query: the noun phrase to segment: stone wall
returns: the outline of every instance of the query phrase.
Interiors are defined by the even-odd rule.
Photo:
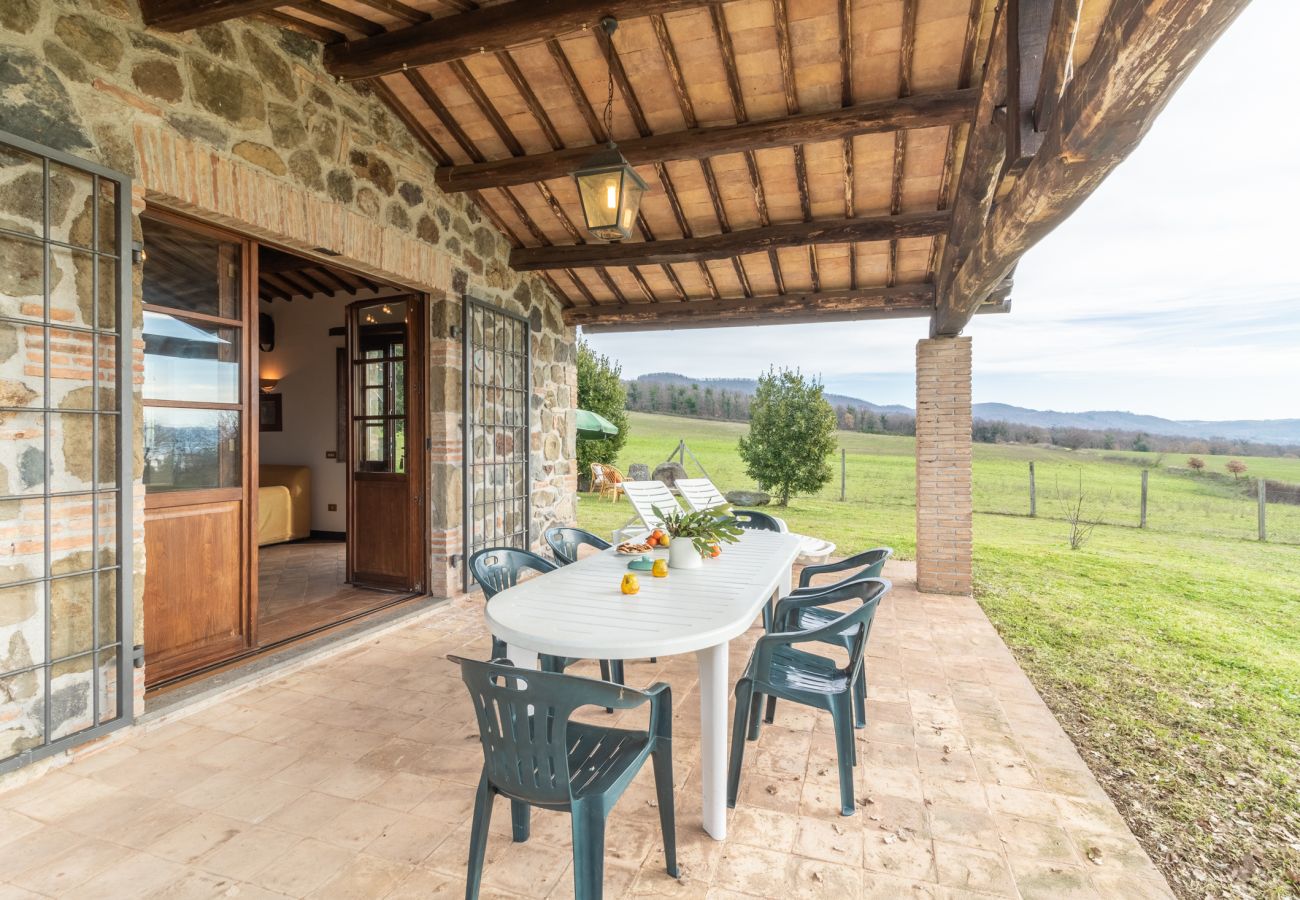
[[[467,294],[530,317],[533,360],[533,543],[545,526],[573,521],[574,462],[575,336],[560,320],[559,304],[541,279],[508,269],[509,243],[464,195],[443,195],[432,183],[433,162],[394,114],[364,88],[338,84],[321,68],[319,44],[261,22],[241,20],[178,35],[144,30],[135,0],[0,0],[0,129],[132,175],[135,238],[140,236],[138,216],[148,203],[183,211],[292,248],[330,251],[340,264],[427,292],[431,298],[429,325],[431,472],[431,591],[454,594],[461,580],[452,558],[461,552],[460,342],[450,329],[460,324],[461,297]],[[0,166],[0,217],[18,217],[33,199],[23,171]],[[135,532],[137,643],[149,628],[139,613],[147,564],[143,549],[137,403]],[[22,259],[0,258],[0,304],[19,302],[31,292],[12,282],[30,268]],[[0,342],[0,393],[19,394],[27,388],[10,370],[17,355]],[[31,425],[10,414],[0,423],[6,448],[17,447]],[[140,271],[136,269],[133,339],[141,358]],[[89,369],[69,374],[66,391],[92,390]],[[6,479],[22,478],[22,459],[5,450]],[[71,347],[69,359],[78,366],[88,358]],[[65,440],[57,445],[80,450],[83,445]],[[66,215],[78,215],[74,196]]]

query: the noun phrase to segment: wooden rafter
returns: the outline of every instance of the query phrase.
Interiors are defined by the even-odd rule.
[[[906,316],[929,316],[934,308],[933,286],[928,285],[910,285],[894,288],[881,288],[859,291],[827,291],[728,299],[697,301],[687,305],[635,304],[619,307],[574,308],[563,313],[567,325],[579,325],[590,331],[618,331],[642,328],[684,328],[777,322],[839,321]]]
[[[1167,101],[1216,40],[1246,6],[1250,0],[1135,0],[1111,6],[1090,57],[1070,82],[1046,131],[1041,149],[990,214],[982,218],[953,274],[940,282],[932,334],[956,335],[1028,249],[1068,217],[1139,143]],[[987,128],[982,115],[975,126],[979,131],[998,131]],[[958,213],[954,211],[953,234],[959,230]],[[974,138],[972,149],[983,143]]]
[[[270,10],[264,12],[252,14],[253,18],[260,19],[276,26],[298,32],[321,42],[326,45],[340,43],[346,40],[346,35],[340,31],[309,21],[285,14],[277,10]]]
[[[141,0],[141,9],[144,22],[147,26],[170,32],[179,32],[239,17],[265,12],[284,5],[283,0]]]
[[[800,112],[786,0],[772,0],[777,44],[787,116],[794,117]],[[800,142],[793,145],[796,187],[799,197],[801,213],[805,222],[813,220],[804,144]],[[813,292],[821,291],[821,282],[816,245],[810,244],[806,249],[808,263]]]
[[[1011,175],[1017,175],[1037,152],[1042,143],[1042,133],[1035,125],[1035,113],[1050,29],[1053,23],[1053,0],[1011,0],[1007,4],[1007,126],[1008,130],[1006,167]]]
[[[1073,55],[1082,15],[1083,0],[1056,0],[1038,90],[1033,109],[1033,122],[1037,131],[1044,131],[1047,125],[1054,117],[1061,95],[1073,74]]]
[[[610,70],[643,139],[651,138],[650,125],[645,116],[615,48],[608,35],[602,30],[597,30],[597,38],[610,63]],[[718,228],[725,234],[732,231],[731,225],[711,163],[702,159],[699,165],[718,224]],[[671,69],[675,66],[677,57],[665,26],[663,36],[659,38],[665,64]],[[736,278],[747,298],[754,293],[749,284],[749,275],[739,260],[731,260],[736,272]],[[695,119],[694,109],[689,96],[684,90],[677,97],[688,126],[693,126]],[[656,173],[662,172],[667,178],[667,170],[663,165],[663,156],[655,167]],[[685,81],[678,73],[672,82]],[[666,47],[663,43],[663,39],[669,39]],[[712,277],[708,275],[708,281],[712,286]]]
[[[293,8],[302,12],[358,33],[371,36],[385,33],[386,29],[378,23],[345,9],[320,0],[294,0]]]
[[[850,108],[854,102],[854,94],[852,70],[853,54],[852,25],[852,0],[839,0],[838,8],[839,20],[839,59],[841,71],[841,108]],[[842,138],[844,206],[844,217],[849,218],[855,217],[854,150],[853,135]],[[849,274],[850,288],[856,289],[858,285],[857,260],[857,244],[849,244]]]
[[[961,89],[969,88],[971,84],[983,10],[983,0],[970,0],[957,87]],[[969,130],[969,124],[955,124],[950,127],[938,192],[937,210],[949,209],[954,175],[957,164],[957,155],[961,139]],[[927,269],[927,280],[932,282],[936,279],[939,263],[946,244],[946,236],[939,236],[932,242]]]
[[[720,260],[771,249],[819,244],[839,244],[855,241],[879,241],[910,237],[926,237],[941,233],[949,227],[948,213],[925,212],[900,215],[792,223],[679,240],[534,248],[519,248],[511,253],[511,266],[522,271],[557,268]]]
[[[628,18],[673,12],[719,2],[723,0],[524,0],[436,19],[332,48],[326,53],[326,67],[331,73],[349,80],[379,76],[408,68],[448,62],[480,53],[490,53],[549,37],[595,28],[602,17]],[[215,4],[222,0],[204,0]],[[260,8],[276,5],[269,2]]]
[[[916,40],[917,9],[919,0],[903,0],[903,18],[901,28],[898,78],[898,96],[905,97],[911,94],[912,71]],[[890,210],[896,215],[902,212],[902,197],[906,150],[906,131],[895,131],[891,179]],[[898,244],[896,240],[890,242],[888,254],[886,283],[890,286],[897,284]]]

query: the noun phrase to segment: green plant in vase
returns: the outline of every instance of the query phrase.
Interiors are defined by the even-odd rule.
[[[726,508],[722,507],[695,512],[678,511],[665,513],[657,507],[652,507],[653,511],[662,521],[662,528],[670,537],[670,566],[678,568],[693,568],[699,565],[702,558],[714,555],[715,548],[724,543],[735,543],[742,533],[742,529]],[[677,548],[680,542],[689,541],[694,553],[684,554]]]

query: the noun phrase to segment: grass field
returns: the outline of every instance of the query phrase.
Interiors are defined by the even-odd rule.
[[[1256,501],[1229,479],[1180,472],[1186,456],[975,445],[975,594],[1153,857],[1184,897],[1231,896],[1288,897],[1300,895],[1300,507],[1269,505],[1270,543],[1255,541]],[[839,474],[817,497],[795,498],[782,514],[793,530],[833,539],[844,552],[887,543],[906,559],[914,554],[913,441],[904,437],[842,433],[848,461],[847,502],[839,501]],[[620,465],[661,462],[683,438],[722,490],[752,486],[735,449],[745,425],[633,413]],[[1070,551],[1056,493],[1076,492],[1082,475],[1086,514],[1114,524],[1099,524],[1082,550]],[[605,534],[627,522],[631,507],[582,495],[579,516],[584,527]],[[1251,474],[1300,484],[1300,459],[1245,459]],[[1136,527],[1140,471],[1150,465],[1149,528]],[[1037,467],[1039,518],[1028,518],[1027,462]],[[1222,471],[1223,458],[1205,457],[1210,470]]]

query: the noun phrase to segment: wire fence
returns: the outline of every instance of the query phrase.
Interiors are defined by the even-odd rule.
[[[1077,513],[1085,522],[1160,531],[1300,545],[1300,494],[1291,485],[1260,479],[1104,462],[1021,461],[977,456],[973,464],[973,503],[975,512],[1065,521]],[[840,454],[831,484],[820,493],[820,497],[892,505],[914,505],[914,471],[900,471],[894,460],[872,454],[847,452]]]

